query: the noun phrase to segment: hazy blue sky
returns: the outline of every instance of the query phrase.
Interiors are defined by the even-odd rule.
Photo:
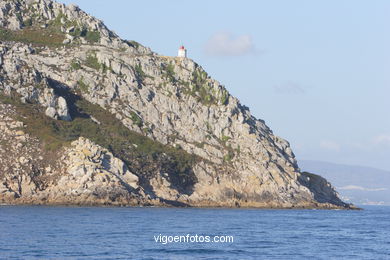
[[[390,170],[390,1],[329,0],[317,1],[306,0],[264,1],[236,1],[218,0],[176,1],[76,0],[63,0],[64,3],[75,3],[89,13],[103,20],[108,27],[124,38],[137,41],[163,55],[176,55],[178,46],[183,43],[188,50],[188,56],[204,67],[212,77],[220,81],[235,96],[251,109],[253,115],[264,120],[276,134],[289,141],[298,159],[308,159],[370,166]]]

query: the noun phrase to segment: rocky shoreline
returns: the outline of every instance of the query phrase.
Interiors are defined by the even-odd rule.
[[[84,202],[76,203],[74,201],[68,202],[45,202],[39,200],[35,201],[18,201],[7,203],[0,203],[0,207],[3,206],[32,206],[41,207],[39,206],[48,207],[115,207],[136,208],[189,208],[220,209],[248,209],[271,210],[363,210],[363,208],[358,207],[354,205],[350,205],[349,207],[345,207],[337,206],[330,204],[297,205],[285,206],[257,204],[247,205],[207,205],[209,204],[201,205],[175,205],[167,204],[163,202],[148,202],[144,205],[140,205],[138,200],[131,203],[126,203],[107,201],[98,202],[95,200],[89,203]]]

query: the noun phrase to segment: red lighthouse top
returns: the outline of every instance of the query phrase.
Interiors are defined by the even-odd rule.
[[[184,50],[185,48],[183,45],[179,47],[181,48],[178,48]]]

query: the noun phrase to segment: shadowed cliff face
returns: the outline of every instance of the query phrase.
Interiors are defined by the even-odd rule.
[[[8,203],[133,204],[212,206],[287,207],[349,207],[339,199],[330,184],[320,177],[312,178],[300,172],[288,142],[274,135],[264,122],[253,117],[248,110],[217,81],[209,77],[201,67],[190,59],[161,56],[133,41],[122,40],[106,28],[102,22],[88,15],[75,6],[69,6],[49,1],[14,1],[0,2],[0,90],[2,107],[8,111],[0,120],[2,124],[1,154],[0,173],[3,183],[0,187],[0,199]],[[10,122],[15,122],[35,144],[19,142]],[[15,154],[5,148],[21,146],[35,151]],[[26,163],[11,159],[19,156],[29,158]]]

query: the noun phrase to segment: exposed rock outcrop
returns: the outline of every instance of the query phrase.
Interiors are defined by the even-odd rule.
[[[0,163],[2,170],[0,174],[1,181],[0,186],[0,198],[3,203],[28,203],[41,204],[45,203],[58,204],[85,204],[90,205],[99,204],[136,205],[144,200],[149,199],[149,204],[154,201],[145,195],[142,189],[138,184],[138,177],[129,171],[126,165],[107,150],[82,137],[72,142],[69,147],[63,147],[54,154],[48,153],[43,150],[38,139],[30,136],[23,131],[26,126],[21,122],[14,119],[18,115],[12,105],[0,105],[0,138],[1,142],[0,151]]]
[[[11,97],[12,102],[4,98],[3,103],[17,102],[9,108],[22,109],[30,106],[54,119],[69,121],[61,124],[51,122],[50,140],[73,141],[69,149],[63,143],[56,151],[57,156],[51,163],[58,166],[52,183],[46,182],[27,195],[17,192],[12,186],[9,178],[3,177],[3,191],[0,195],[3,201],[18,202],[62,203],[69,192],[84,195],[88,203],[139,204],[190,205],[199,206],[298,207],[350,207],[339,199],[336,192],[325,180],[311,182],[311,177],[301,173],[288,142],[274,135],[264,122],[253,117],[250,112],[217,81],[209,77],[201,67],[190,59],[161,56],[133,41],[124,41],[106,28],[102,22],[88,15],[75,6],[69,6],[46,0],[27,1],[13,0],[0,2],[1,43],[0,48],[0,94]],[[36,131],[37,154],[47,154],[45,136]],[[32,164],[19,171],[7,164],[8,170],[15,176],[31,177]],[[36,36],[49,34],[53,35],[47,42]],[[47,175],[37,163],[36,167],[44,180]],[[91,131],[80,129],[79,122],[87,124]],[[100,137],[103,130],[108,132],[107,140]],[[28,130],[34,128],[27,121],[23,123]],[[75,196],[70,196],[67,203],[71,203]],[[3,153],[2,161],[10,156]],[[96,196],[103,191],[107,196]],[[88,139],[93,139],[100,144],[94,143]],[[21,183],[32,182],[24,179]],[[151,147],[145,148],[145,142]]]

